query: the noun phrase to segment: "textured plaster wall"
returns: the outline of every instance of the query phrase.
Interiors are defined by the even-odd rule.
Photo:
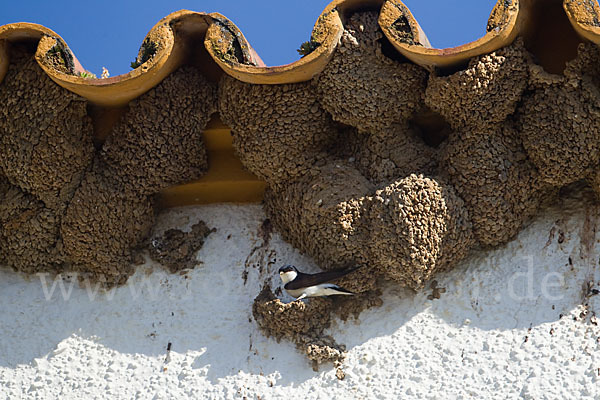
[[[125,398],[266,399],[427,399],[468,398],[597,399],[600,394],[598,338],[600,334],[597,318],[600,296],[592,293],[599,288],[600,210],[591,198],[561,199],[553,208],[541,210],[531,223],[507,244],[491,250],[473,252],[450,271],[436,275],[436,291],[430,285],[416,293],[390,282],[381,284],[383,305],[363,311],[357,319],[340,320],[334,311],[320,338],[345,345],[346,353],[341,366],[324,365],[314,372],[305,352],[299,352],[286,336],[293,333],[281,324],[273,330],[284,336],[267,338],[259,331],[252,315],[253,299],[267,281],[275,292],[282,287],[276,272],[281,262],[293,263],[309,273],[321,270],[319,265],[298,251],[274,232],[265,247],[262,234],[265,216],[261,205],[208,205],[170,209],[159,215],[154,229],[159,237],[173,228],[190,233],[199,219],[215,229],[196,256],[198,266],[184,275],[172,274],[148,259],[125,284],[108,292],[96,291],[93,281],[87,286],[46,276],[46,291],[39,277],[26,279],[0,268],[0,391],[6,398]],[[308,316],[299,309],[317,307],[312,300],[273,307],[285,313],[264,318],[298,320],[298,328],[311,329],[303,323],[328,320],[321,311]],[[335,308],[340,298],[328,299],[325,306]],[[62,287],[71,299],[64,301]],[[540,285],[550,276],[547,287]],[[282,294],[286,302],[293,300]]]

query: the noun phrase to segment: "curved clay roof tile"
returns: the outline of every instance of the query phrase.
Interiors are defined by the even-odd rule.
[[[575,30],[580,36],[597,44],[600,44],[600,9],[597,0],[563,0],[563,6],[571,24]]]
[[[380,12],[379,23],[385,35],[399,52],[412,61],[422,66],[448,67],[461,63],[473,57],[494,51],[511,43],[517,36],[519,32],[520,12],[520,0],[499,0],[491,13],[487,27],[487,33],[482,37],[472,42],[455,47],[443,49],[432,48],[424,32],[407,7],[399,0],[386,0]]]
[[[277,84],[307,81],[323,70],[331,58],[343,32],[343,22],[353,11],[369,9],[380,10],[379,23],[386,37],[399,52],[416,64],[426,67],[450,67],[463,64],[470,58],[494,51],[511,43],[520,34],[526,36],[535,26],[535,6],[541,0],[499,0],[491,13],[484,36],[472,42],[455,47],[443,49],[432,48],[424,32],[407,7],[399,0],[334,0],[323,11],[314,26],[310,41],[317,46],[304,57],[287,65],[266,67],[235,25],[219,13],[208,14],[183,10],[172,13],[160,20],[148,33],[138,53],[139,66],[128,73],[105,79],[80,78],[76,73],[85,71],[59,35],[40,25],[28,23],[14,23],[0,27],[0,82],[6,73],[8,65],[7,41],[39,40],[35,58],[44,71],[59,85],[84,97],[94,104],[113,107],[122,106],[152,88],[191,57],[199,57],[197,53],[207,52],[215,63],[210,63],[215,77],[224,72],[242,81],[257,84]],[[577,35],[600,44],[600,9],[594,0],[563,0],[563,8]],[[48,60],[48,52],[58,46],[63,49],[65,55],[73,60],[72,71],[58,71]],[[204,43],[205,50],[198,48],[198,42]]]

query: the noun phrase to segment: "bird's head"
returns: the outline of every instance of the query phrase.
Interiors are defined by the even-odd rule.
[[[286,284],[296,278],[298,274],[298,270],[294,266],[290,265],[285,265],[279,269],[279,274],[284,284]]]

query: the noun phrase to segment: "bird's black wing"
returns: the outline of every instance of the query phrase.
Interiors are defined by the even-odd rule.
[[[284,287],[285,289],[292,290],[299,289],[329,282],[340,278],[355,270],[354,268],[349,270],[337,271],[329,271],[312,274],[307,274],[299,272],[297,276],[294,280],[287,283]]]

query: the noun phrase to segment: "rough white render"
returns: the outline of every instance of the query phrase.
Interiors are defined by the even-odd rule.
[[[261,335],[251,316],[251,305],[266,279],[280,286],[277,269],[287,262],[309,271],[317,270],[315,265],[274,234],[265,248],[258,232],[265,215],[259,205],[219,205],[173,209],[159,218],[159,229],[178,227],[186,230],[200,218],[216,229],[197,256],[200,264],[186,275],[172,275],[147,262],[124,287],[90,298],[90,290],[74,284],[68,301],[64,301],[59,284],[48,301],[39,277],[26,278],[9,271],[0,272],[0,398],[185,398],[348,398],[524,398],[539,399],[600,398],[598,337],[600,332],[594,315],[600,296],[587,296],[583,285],[590,281],[597,289],[600,248],[596,231],[600,222],[600,209],[588,201],[569,200],[545,211],[508,246],[476,253],[454,270],[437,278],[438,287],[446,289],[440,299],[428,300],[432,288],[416,293],[386,285],[383,307],[362,313],[359,320],[334,324],[329,333],[347,346],[348,355],[343,367],[345,380],[338,380],[331,364],[314,373],[305,357],[289,342],[278,343]],[[54,281],[47,276],[48,291]],[[166,349],[169,342],[173,344],[169,356]],[[68,292],[71,283],[61,281]]]

